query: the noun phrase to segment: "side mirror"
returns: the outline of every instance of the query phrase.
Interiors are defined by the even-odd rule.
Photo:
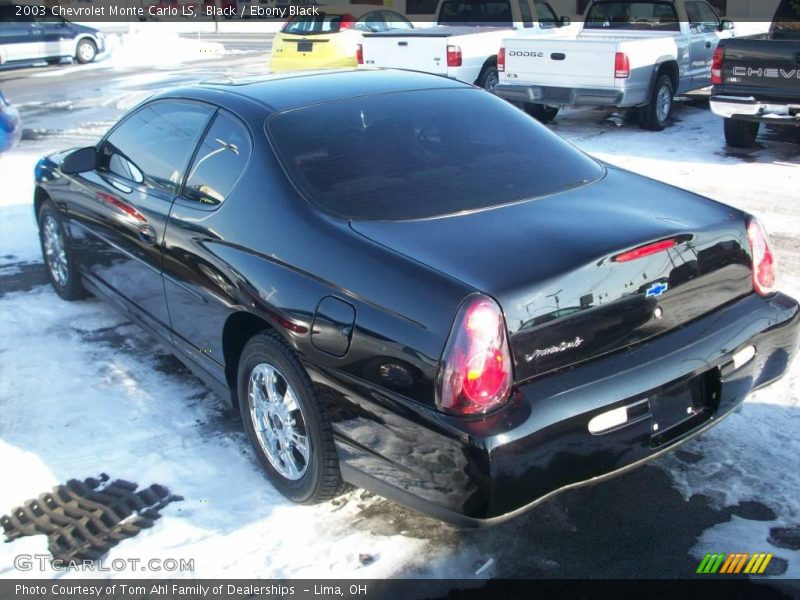
[[[735,25],[733,21],[727,20],[722,20],[720,24],[720,31],[730,31],[734,29],[735,29]]]
[[[79,149],[72,152],[63,159],[60,166],[60,170],[66,174],[77,174],[93,170],[97,167],[98,159],[97,149],[93,146]]]
[[[559,23],[559,27],[565,27],[571,25],[572,22],[570,17],[568,16],[561,16],[558,22]]]

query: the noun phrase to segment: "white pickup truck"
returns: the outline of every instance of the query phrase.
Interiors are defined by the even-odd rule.
[[[570,24],[568,17],[559,18],[547,2],[540,0],[440,0],[436,10],[436,25],[412,30],[364,33],[358,54],[359,64],[368,67],[382,67],[415,70],[442,75],[491,90],[498,82],[497,53],[503,39],[513,32],[538,37],[558,37]]]
[[[733,23],[722,19],[705,0],[645,0],[641,1],[595,0],[587,8],[580,33],[574,38],[546,40],[519,36],[506,38],[499,53],[498,66],[500,80],[494,91],[499,96],[516,103],[539,103],[551,108],[553,117],[560,107],[577,105],[612,106],[638,109],[639,121],[643,128],[659,131],[667,126],[675,95],[710,86],[712,57],[719,40],[733,35]]]

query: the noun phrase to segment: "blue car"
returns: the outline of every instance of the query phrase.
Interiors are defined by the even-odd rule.
[[[4,5],[0,7],[0,64],[45,60],[49,63],[58,63],[64,58],[71,58],[80,64],[93,62],[97,56],[105,51],[105,42],[103,33],[91,27],[75,24],[53,15],[43,7],[29,6]]]
[[[0,91],[0,153],[9,151],[19,142],[22,131],[21,121],[18,110],[10,105]]]

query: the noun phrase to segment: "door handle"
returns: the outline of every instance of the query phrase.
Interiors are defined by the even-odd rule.
[[[713,44],[709,41],[707,41],[706,44],[706,48],[710,49],[712,45]]]
[[[151,246],[155,246],[157,243],[157,236],[155,231],[153,227],[149,225],[141,225],[138,229],[138,237],[141,241],[147,245]]]

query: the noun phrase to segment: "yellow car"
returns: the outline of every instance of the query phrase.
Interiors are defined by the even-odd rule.
[[[357,67],[356,51],[363,32],[387,31],[393,29],[412,29],[413,25],[399,13],[376,5],[346,5],[337,7],[329,6],[319,7],[317,15],[297,16],[290,19],[276,35],[273,42],[270,68],[271,72],[349,67]]]

